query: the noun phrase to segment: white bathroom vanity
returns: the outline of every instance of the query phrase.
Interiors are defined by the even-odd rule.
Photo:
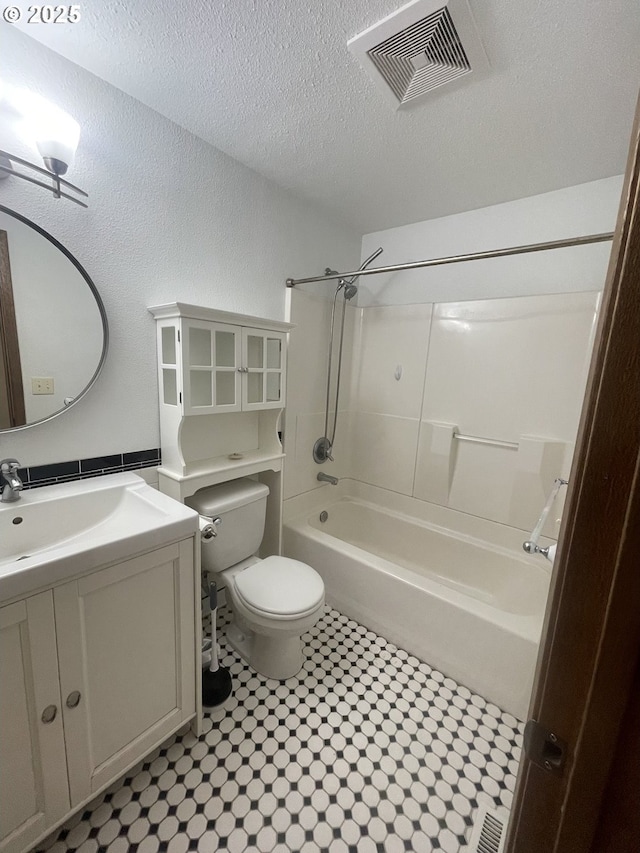
[[[134,474],[119,474],[25,491],[17,502],[0,504],[0,826],[0,852],[23,853],[190,720],[197,726],[200,684],[198,664],[199,656],[199,548],[196,513],[152,488]]]

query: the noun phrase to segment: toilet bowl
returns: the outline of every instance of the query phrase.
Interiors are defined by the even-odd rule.
[[[226,637],[231,646],[260,673],[268,677],[282,680],[295,675],[302,667],[304,660],[301,636],[314,626],[322,613],[324,602],[324,585],[318,573],[306,564],[287,558],[273,556],[265,559],[252,561],[239,570],[234,567],[223,573],[234,617]]]
[[[215,537],[201,543],[202,569],[213,575],[220,587],[225,587],[232,614],[232,620],[226,631],[226,640],[256,671],[270,678],[284,680],[297,674],[305,661],[301,636],[316,624],[322,613],[324,605],[324,584],[319,574],[307,564],[286,557],[270,556],[261,560],[255,554],[263,537],[268,489],[266,485],[247,479],[238,480],[203,489],[184,501],[202,515],[221,520],[215,526]]]

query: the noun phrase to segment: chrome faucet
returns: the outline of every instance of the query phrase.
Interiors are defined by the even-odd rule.
[[[339,480],[338,478],[320,471],[317,475],[317,480],[323,482],[327,482],[334,486],[338,484]]]
[[[2,494],[0,500],[3,502],[12,502],[17,501],[20,497],[20,492],[23,487],[23,483],[16,473],[21,464],[15,458],[8,458],[0,462],[0,474],[4,483]]]

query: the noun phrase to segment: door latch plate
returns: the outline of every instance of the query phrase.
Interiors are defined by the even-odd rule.
[[[555,775],[562,775],[567,756],[567,744],[553,732],[547,729],[535,720],[531,719],[526,724],[524,734],[524,750],[527,757],[532,763],[546,771]]]

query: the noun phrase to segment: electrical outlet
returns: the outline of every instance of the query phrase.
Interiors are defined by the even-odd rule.
[[[32,377],[31,381],[32,387],[32,395],[50,395],[54,394],[54,381],[53,377]]]

